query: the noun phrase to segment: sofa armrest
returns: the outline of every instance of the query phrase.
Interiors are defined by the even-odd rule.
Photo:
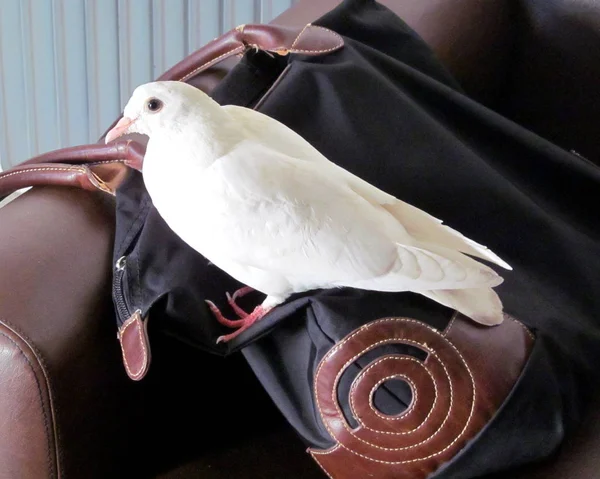
[[[131,421],[119,406],[119,402],[131,400],[135,391],[124,373],[119,351],[110,293],[110,276],[114,220],[114,205],[102,196],[71,188],[34,188],[0,210],[0,403],[0,478],[114,477],[115,468],[121,461],[118,442]]]
[[[47,379],[44,370],[36,353],[23,337],[15,330],[4,323],[0,323],[0,432],[0,460],[3,465],[0,477],[4,478],[17,477],[32,477],[47,478],[54,477],[58,466],[55,431],[52,426],[53,420]]]

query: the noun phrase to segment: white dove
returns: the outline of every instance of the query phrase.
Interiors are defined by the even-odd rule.
[[[397,199],[331,162],[298,134],[274,119],[251,109],[235,106],[221,106],[203,92],[184,82],[149,82],[136,88],[125,108],[123,117],[106,136],[107,143],[126,133],[141,133],[149,137],[142,170],[145,186],[157,210],[171,229],[185,242],[215,265],[248,287],[227,298],[241,319],[233,321],[224,317],[212,302],[207,302],[218,320],[225,325],[238,328],[233,334],[220,337],[218,341],[229,341],[293,294],[318,289],[345,287],[388,292],[415,292],[456,310],[475,321],[487,325],[499,324],[503,319],[502,302],[492,288],[504,281],[494,270],[469,256],[485,259],[510,270],[510,266],[487,248],[469,239],[423,211]],[[252,289],[265,293],[264,302],[248,315],[234,303],[237,296]]]

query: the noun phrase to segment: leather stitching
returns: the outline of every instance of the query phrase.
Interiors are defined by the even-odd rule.
[[[337,444],[351,453],[375,462],[394,465],[418,462],[440,455],[451,447],[463,436],[469,425],[474,413],[477,395],[477,389],[473,374],[466,361],[458,349],[437,330],[419,321],[406,318],[386,318],[371,322],[361,327],[349,336],[334,346],[321,361],[314,380],[314,390],[318,390],[317,385],[321,370],[329,357],[334,354],[347,342],[364,330],[376,324],[386,322],[397,322],[414,323],[436,334],[455,351],[466,368],[470,377],[472,388],[472,402],[469,415],[462,430],[447,446],[440,450],[424,457],[400,461],[384,461],[373,458],[352,450],[340,443]],[[396,451],[414,448],[428,441],[441,430],[447,421],[454,402],[454,390],[447,369],[435,352],[426,345],[404,338],[394,338],[375,342],[370,345],[345,363],[334,380],[334,385],[332,393],[332,398],[337,410],[341,414],[335,395],[341,374],[358,357],[381,344],[400,341],[418,346],[426,350],[436,358],[444,370],[449,381],[450,395],[450,402],[447,415],[443,422],[430,437],[414,445],[401,448],[387,448],[371,444],[355,435],[346,423],[342,420],[342,425],[356,439],[377,449]],[[320,402],[317,395],[317,405],[321,418],[325,417],[321,408]],[[324,424],[330,435],[335,438],[335,436],[327,423],[324,419]],[[329,454],[333,451],[326,451],[321,454]]]
[[[371,391],[370,396],[370,407],[375,413],[383,419],[390,420],[399,420],[406,416],[416,405],[418,397],[418,390],[410,378],[402,374],[396,374],[383,379],[376,384]],[[372,395],[378,386],[393,376],[402,376],[412,387],[414,398],[409,407],[409,408],[396,417],[386,416],[379,413],[372,405]],[[400,360],[400,359],[413,361],[421,367],[430,377],[434,386],[434,401],[429,412],[420,425],[415,428],[408,431],[402,431],[398,432],[390,431],[381,431],[370,427],[364,424],[360,418],[355,414],[356,419],[364,428],[381,434],[394,435],[406,435],[411,434],[423,427],[433,412],[437,403],[439,395],[436,382],[433,376],[427,368],[417,359],[405,357],[406,358],[393,358]],[[391,358],[382,358],[365,369],[363,373],[364,374],[378,363]],[[353,414],[355,410],[354,405],[354,396],[350,395]],[[355,384],[350,392],[355,388]]]
[[[504,312],[504,316],[519,325],[525,332],[529,336],[532,341],[535,341],[535,337],[528,327],[527,327],[520,321],[508,314]],[[455,321],[459,314],[459,312],[455,310],[454,316],[453,314],[452,319],[444,331],[443,336],[446,337],[449,333]]]
[[[293,42],[291,46],[292,51],[295,47],[295,46],[307,28],[311,26],[311,24],[309,23],[307,24],[306,24],[297,36]]]
[[[130,377],[135,378],[139,377],[143,372],[147,365],[147,352],[143,335],[142,328],[144,324],[140,324],[138,331],[139,340],[142,347],[143,355],[143,360],[141,365],[138,371],[134,372],[131,369],[127,360],[127,356],[122,341],[121,342],[121,347],[124,365]],[[135,323],[139,316],[135,314],[124,323],[122,328],[119,334],[121,338],[123,338],[128,327]]]
[[[46,434],[46,458],[48,470],[51,478],[56,477],[55,471],[55,467],[53,467],[51,456],[51,449],[50,445],[52,441],[49,432],[48,416],[44,402],[40,383],[34,368],[29,359],[19,345],[11,337],[0,331],[0,335],[4,337],[13,344],[27,363],[35,380],[38,392],[38,397],[41,409],[43,414],[45,434]]]
[[[44,167],[28,168],[17,171],[8,172],[4,173],[5,174],[0,173],[0,183],[4,180],[10,177],[14,176],[21,175],[33,172],[51,171],[72,172],[77,172],[87,174],[88,170],[86,167],[77,166],[73,165],[62,167],[55,166],[51,167]],[[114,163],[125,163],[126,160],[100,160],[100,161],[88,163],[86,166],[93,166]]]
[[[319,466],[321,470],[325,473],[328,478],[333,479],[334,479],[332,475],[329,474],[329,473],[323,466],[315,456],[318,455],[324,455],[332,453],[339,448],[339,444],[330,450],[326,452],[321,452],[310,450],[309,451],[315,461]]]
[[[403,374],[393,374],[383,378],[375,384],[369,393],[369,408],[379,417],[386,420],[398,420],[405,416],[413,410],[418,400],[418,390],[414,382],[407,376]],[[413,397],[409,406],[407,409],[396,415],[385,415],[375,408],[374,403],[374,395],[377,389],[385,382],[391,379],[395,379],[397,378],[401,378],[409,384],[413,393]]]
[[[406,375],[400,374],[395,375],[385,378],[378,382],[373,388],[370,394],[370,405],[372,410],[383,419],[390,420],[399,420],[406,416],[416,405],[418,397],[418,390],[413,382]],[[378,386],[393,376],[402,376],[413,388],[414,398],[409,408],[397,417],[385,416],[379,413],[372,405],[372,395]],[[383,434],[392,435],[407,435],[413,433],[424,426],[435,408],[439,396],[437,386],[432,374],[429,371],[421,362],[414,358],[393,358],[399,360],[410,360],[421,366],[430,377],[434,386],[434,401],[429,412],[421,424],[412,430],[399,432],[389,431],[382,431],[371,428],[363,423],[360,418],[356,417],[357,421],[366,429]],[[365,375],[367,371],[378,363],[389,359],[384,357],[372,364],[361,373]],[[354,404],[354,396],[351,395],[351,407],[353,412],[355,411]],[[354,384],[350,394],[356,386]]]
[[[107,164],[118,163],[123,163],[123,164],[128,160],[120,159],[118,160],[100,160],[93,162],[88,163],[87,165],[90,166],[94,166]]]
[[[312,54],[327,53],[336,50],[340,48],[344,45],[344,41],[341,35],[333,31],[323,27],[315,25],[308,24],[304,28],[300,34],[294,42],[290,51],[294,53],[314,53]],[[300,36],[309,25],[312,28],[319,28],[328,32],[332,34],[339,39],[339,43],[331,48],[319,50],[295,49],[293,45],[299,40]]]
[[[246,48],[242,45],[240,45],[231,50],[228,51],[206,62],[181,78],[179,81],[185,81],[191,78],[204,69],[210,66],[215,63],[219,62],[222,58],[233,55],[237,51],[242,51]]]
[[[443,336],[446,337],[449,333],[451,330],[453,326],[455,321],[459,314],[459,312],[455,310],[454,314],[452,316],[451,320],[445,329],[443,333]]]
[[[335,380],[333,394],[334,395],[341,376],[344,370],[359,357],[378,346],[394,342],[401,341],[426,350],[437,359],[444,370],[450,386],[450,404],[446,416],[440,426],[427,438],[413,445],[395,448],[390,448],[379,446],[357,436],[353,435],[357,440],[377,449],[391,451],[397,451],[413,449],[431,440],[443,427],[449,419],[449,415],[453,405],[453,391],[451,379],[447,369],[444,364],[439,358],[436,352],[428,348],[426,344],[421,343],[400,337],[393,338],[379,341],[367,347],[351,359],[342,367]],[[352,429],[344,422],[344,426],[352,435]]]
[[[310,450],[310,453],[316,455],[325,455],[333,453],[336,450],[340,448],[340,444],[338,444],[333,447],[332,448],[325,451]]]
[[[321,26],[313,25],[309,23],[300,32],[292,44],[290,51],[294,53],[307,53],[318,54],[327,53],[338,49],[342,47],[344,43],[343,37],[337,33]],[[339,42],[338,44],[331,48],[319,50],[299,49],[295,49],[295,46],[308,27],[313,28],[318,28],[322,29],[338,38]],[[225,57],[237,54],[235,53],[245,51],[245,45],[240,45],[206,62],[189,73],[183,76],[179,81],[186,81],[193,77],[206,68],[218,62]]]
[[[70,166],[68,167],[42,167],[26,169],[12,172],[4,174],[0,176],[0,181],[6,178],[13,176],[32,172],[41,171],[77,171],[82,173],[86,173],[86,170],[84,168],[75,166]]]
[[[533,333],[520,321],[505,313],[505,316],[520,326],[526,333],[530,338],[531,340],[535,342],[535,337]]]

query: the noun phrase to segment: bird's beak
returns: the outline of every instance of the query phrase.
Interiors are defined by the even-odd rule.
[[[129,128],[136,120],[126,117],[122,117],[112,129],[107,132],[105,139],[106,144],[123,135],[127,133]]]

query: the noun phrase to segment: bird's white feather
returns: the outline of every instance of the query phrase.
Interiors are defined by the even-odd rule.
[[[256,138],[263,142],[267,142],[271,148],[284,153],[293,151],[294,157],[303,160],[319,162],[341,181],[345,182],[359,194],[372,203],[380,205],[387,209],[404,225],[414,237],[425,243],[438,244],[494,263],[508,270],[512,269],[508,264],[489,249],[466,237],[457,231],[447,226],[440,220],[419,209],[396,198],[383,191],[330,161],[307,141],[288,127],[272,118],[257,111],[233,105],[227,105],[222,108],[228,112],[235,122],[241,125],[249,137]]]
[[[475,321],[484,325],[492,326],[501,323],[504,319],[502,302],[495,291],[490,288],[478,288],[472,289],[437,290],[421,291],[421,294],[439,303],[456,310]]]
[[[165,97],[165,119],[145,119],[141,111],[139,131],[149,135],[143,173],[147,188],[157,209],[174,232],[213,263],[240,281],[268,295],[269,306],[275,305],[294,293],[313,289],[345,286],[378,291],[414,291],[456,309],[484,324],[496,324],[502,320],[501,302],[492,288],[503,281],[494,270],[471,257],[488,260],[510,270],[509,265],[488,249],[469,239],[423,211],[388,194],[328,160],[303,138],[284,125],[260,113],[241,107],[219,106],[202,93],[186,85],[148,84],[135,98],[159,93]],[[140,108],[132,98],[128,107],[135,115]],[[169,99],[180,107],[169,109]]]

